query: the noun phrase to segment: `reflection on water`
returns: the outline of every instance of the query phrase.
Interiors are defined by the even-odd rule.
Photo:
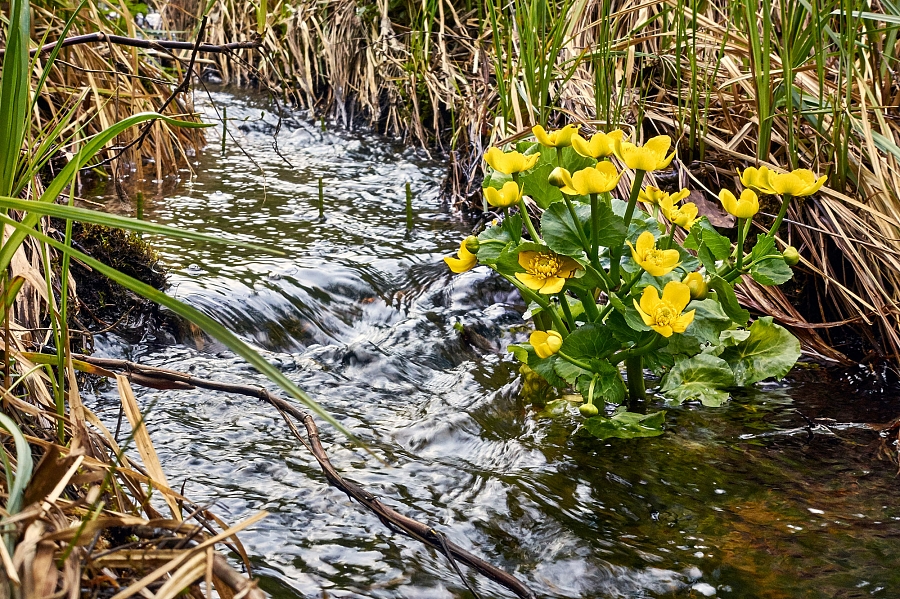
[[[147,200],[146,217],[218,234],[235,231],[267,241],[288,255],[280,258],[235,249],[161,240],[156,242],[172,272],[172,293],[211,314],[266,351],[277,365],[390,463],[379,464],[341,438],[324,431],[326,446],[337,468],[400,511],[441,529],[455,542],[524,579],[541,597],[894,597],[900,588],[900,509],[896,505],[896,466],[876,459],[880,440],[872,430],[843,423],[884,422],[897,415],[874,399],[854,399],[848,384],[817,380],[759,387],[716,410],[693,406],[669,409],[666,436],[601,444],[579,432],[577,411],[549,420],[521,398],[517,367],[506,355],[485,350],[523,337],[521,307],[511,289],[481,268],[452,278],[440,257],[454,251],[467,228],[439,206],[437,190],[444,166],[380,138],[322,131],[303,122],[289,123],[280,134],[279,149],[291,167],[272,150],[271,120],[230,124],[252,161],[231,143],[223,158],[212,151],[199,159],[196,178],[171,197]],[[326,484],[314,461],[289,436],[271,409],[247,399],[208,391],[141,391],[150,429],[171,483],[233,522],[263,508],[272,515],[242,535],[267,589],[274,597],[469,597],[443,558],[394,533]],[[215,346],[126,345],[109,337],[100,352],[226,381],[266,385],[257,373]],[[219,95],[231,118],[259,118],[262,104]],[[409,182],[415,194],[416,229],[405,233],[404,186]],[[118,414],[113,392],[96,397],[98,411],[111,420]],[[483,597],[509,596],[499,585],[472,578]],[[318,177],[324,181],[326,221],[318,222]],[[453,326],[466,325],[464,337]]]

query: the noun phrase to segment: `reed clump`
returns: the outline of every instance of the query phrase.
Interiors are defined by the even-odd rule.
[[[900,157],[900,131],[895,123],[900,95],[891,67],[900,54],[900,23],[887,4],[831,0],[792,2],[670,0],[651,4],[628,0],[396,1],[330,0],[270,5],[266,11],[262,53],[233,62],[216,58],[225,81],[261,83],[281,92],[319,117],[328,116],[347,126],[359,121],[449,152],[451,167],[445,190],[459,208],[481,210],[481,157],[488,144],[513,140],[536,124],[558,127],[572,121],[590,131],[626,127],[637,141],[665,133],[676,138],[679,152],[674,170],[646,182],[672,191],[686,185],[699,205],[716,201],[712,190],[737,183],[737,168],[766,165],[784,171],[804,167],[828,176],[827,189],[792,208],[778,234],[779,247],[797,246],[808,279],[787,298],[784,291],[745,285],[738,289],[744,304],[791,327],[809,350],[828,360],[847,361],[840,332],[852,327],[867,348],[852,357],[900,362],[900,272],[895,266],[900,255],[900,201],[897,162]],[[219,39],[251,35],[261,22],[233,0],[214,5],[211,34]],[[194,0],[168,5],[181,24],[195,22],[202,5]]]

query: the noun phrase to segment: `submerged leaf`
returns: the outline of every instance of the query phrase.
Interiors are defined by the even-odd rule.
[[[610,438],[619,438],[626,439],[658,436],[663,434],[663,428],[666,411],[661,411],[645,415],[624,411],[616,414],[610,418],[595,416],[584,421],[584,428],[592,435],[602,440]]]

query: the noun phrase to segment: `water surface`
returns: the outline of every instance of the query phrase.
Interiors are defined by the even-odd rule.
[[[601,443],[577,430],[582,419],[574,408],[552,419],[523,395],[518,367],[501,348],[526,336],[518,294],[482,268],[452,277],[440,257],[452,253],[471,228],[441,206],[438,189],[445,165],[393,140],[323,129],[296,117],[282,125],[276,153],[271,143],[276,121],[264,100],[217,94],[214,101],[229,109],[231,139],[221,157],[214,141],[176,192],[146,199],[146,218],[215,234],[235,233],[263,240],[287,253],[282,258],[228,247],[154,239],[171,273],[171,293],[219,319],[257,347],[387,462],[382,465],[324,426],[324,440],[335,467],[397,510],[432,525],[475,554],[517,575],[541,597],[896,597],[900,589],[900,514],[896,465],[883,456],[897,447],[863,424],[886,422],[897,416],[895,395],[857,391],[872,375],[830,376],[805,369],[784,384],[766,384],[742,393],[721,409],[686,406],[668,409],[666,434],[660,438]],[[291,437],[273,410],[251,399],[206,391],[136,390],[171,484],[232,522],[266,509],[272,515],[241,535],[266,589],[274,597],[470,597],[443,557],[391,531],[325,481],[313,459]],[[98,352],[215,379],[271,387],[260,375],[214,343],[129,343],[107,336]],[[504,588],[468,573],[482,597],[509,597]],[[114,392],[96,397],[97,411],[114,421],[118,409]],[[405,184],[414,193],[415,229],[405,229]],[[318,179],[323,180],[325,220],[319,221]]]

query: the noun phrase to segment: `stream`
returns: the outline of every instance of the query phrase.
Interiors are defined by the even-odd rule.
[[[783,382],[760,384],[715,409],[694,405],[666,407],[666,433],[659,438],[599,441],[577,429],[582,419],[574,406],[552,415],[524,395],[518,366],[503,348],[526,337],[522,303],[513,289],[483,267],[453,277],[441,258],[454,252],[471,227],[440,202],[439,189],[446,165],[398,141],[322,127],[299,117],[285,120],[272,147],[277,122],[263,97],[214,93],[218,109],[227,106],[230,135],[222,155],[213,130],[209,146],[174,191],[145,199],[144,218],[216,235],[235,234],[255,238],[287,253],[280,258],[235,247],[153,238],[170,275],[170,293],[213,316],[254,345],[382,458],[382,464],[323,424],[323,443],[337,469],[394,508],[447,534],[450,540],[520,578],[540,597],[695,597],[699,598],[900,597],[900,514],[895,441],[866,426],[900,417],[896,393],[865,368],[834,374],[806,365]],[[377,518],[328,485],[313,458],[292,437],[272,408],[248,398],[200,390],[161,391],[134,387],[170,485],[232,524],[265,509],[271,515],[241,534],[263,588],[274,598],[327,597],[472,597],[444,557],[386,528]],[[110,334],[97,339],[96,353],[231,382],[275,388],[254,370],[209,340],[152,338],[134,344]],[[120,404],[114,389],[101,389],[85,400],[113,428]],[[462,568],[482,597],[511,597],[509,591]],[[414,229],[406,232],[406,183],[413,193]],[[318,179],[323,179],[324,220],[319,220]]]

